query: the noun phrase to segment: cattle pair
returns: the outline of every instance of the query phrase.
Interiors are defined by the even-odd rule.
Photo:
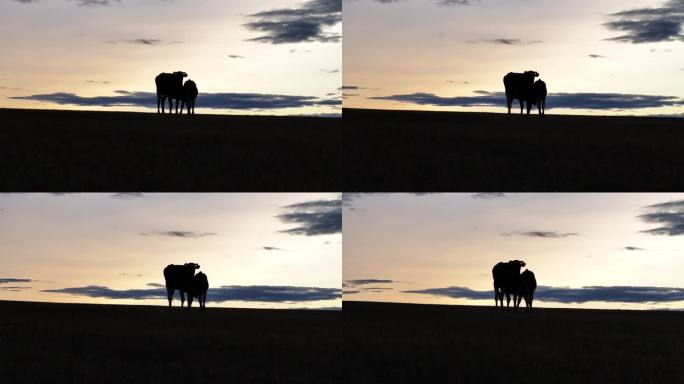
[[[503,297],[506,296],[507,302],[507,307],[510,307],[510,301],[512,295],[513,297],[514,308],[518,308],[521,301],[524,298],[527,310],[531,312],[534,293],[537,286],[536,279],[533,272],[529,270],[520,273],[521,268],[526,265],[524,261],[517,260],[513,260],[508,262],[499,262],[493,267],[492,272],[494,282],[495,300],[495,307],[498,307],[499,301],[503,309]]]
[[[513,100],[518,99],[520,103],[521,114],[523,114],[523,105],[526,104],[527,113],[529,116],[532,105],[537,105],[540,117],[545,115],[545,107],[547,92],[546,83],[540,79],[535,82],[535,78],[539,76],[539,73],[532,71],[527,71],[523,73],[508,73],[503,79],[508,110],[508,114],[510,114]]]
[[[187,72],[177,71],[172,73],[161,73],[155,78],[157,98],[158,113],[165,113],[164,106],[167,98],[169,102],[169,113],[173,113],[173,100],[176,100],[176,114],[179,114],[179,103],[181,115],[186,104],[188,114],[194,114],[195,101],[198,95],[198,90],[194,81],[188,79],[183,85],[183,78],[187,76]]]
[[[207,277],[204,273],[198,272],[195,276],[195,269],[199,269],[200,265],[193,263],[186,263],[183,265],[175,265],[171,264],[164,268],[163,273],[165,278],[169,307],[171,307],[174,293],[176,289],[180,292],[181,302],[181,307],[184,307],[185,295],[186,292],[188,296],[188,309],[191,307],[193,298],[197,298],[200,307],[203,311],[206,306],[206,297],[208,289],[208,282]]]

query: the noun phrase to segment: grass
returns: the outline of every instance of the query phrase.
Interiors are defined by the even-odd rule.
[[[197,115],[193,117],[141,113],[0,109],[0,144],[0,191],[135,191],[139,192],[228,191],[339,191],[341,175],[341,132],[340,119],[304,117],[276,117]]]
[[[345,381],[352,383],[414,383],[418,382],[491,383],[658,383],[681,382],[684,370],[681,360],[684,353],[684,312],[538,309],[531,313],[496,310],[492,307],[481,307],[370,303],[344,301],[344,331]]]
[[[344,109],[344,192],[388,191],[423,192],[447,191],[454,192],[474,192],[529,191],[534,192],[671,191],[684,189],[684,157],[682,153],[684,138],[684,119],[672,118],[574,116],[548,115],[544,118],[490,113],[465,113]]]
[[[114,383],[135,382],[158,383],[250,383],[269,382],[292,383],[340,383],[342,371],[338,348],[342,340],[339,330],[342,315],[337,311],[269,310],[208,308],[206,312],[196,310],[188,312],[177,307],[170,310],[166,307],[0,302],[0,377],[7,383]]]

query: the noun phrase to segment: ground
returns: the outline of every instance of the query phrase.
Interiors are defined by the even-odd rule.
[[[341,159],[341,120],[332,118],[212,115],[179,116],[148,113],[68,111],[0,109],[0,144],[0,191],[66,191],[87,192],[104,191],[140,192],[227,191],[340,191]]]
[[[538,192],[671,191],[684,189],[684,118],[574,116],[547,115],[543,118],[536,116],[507,115],[503,113],[464,113],[344,109],[343,167],[345,192],[389,191],[394,192],[503,192]]]
[[[684,369],[681,360],[684,353],[684,312],[664,311],[637,311],[536,309],[531,313],[510,311],[486,307],[376,303],[345,301],[343,305],[344,333],[345,381],[351,383],[656,383],[681,382]]]
[[[178,307],[171,309],[164,307],[36,303],[0,301],[0,376],[5,383],[190,383],[341,383],[342,366],[338,350],[342,340],[340,329],[342,314],[338,311],[264,310],[209,308],[204,313],[197,309],[189,312]]]

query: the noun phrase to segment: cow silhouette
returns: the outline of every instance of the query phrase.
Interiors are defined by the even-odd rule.
[[[540,117],[545,115],[545,107],[547,92],[546,83],[540,79],[533,84],[526,101],[527,109],[527,113],[529,116],[532,105],[537,105]]]
[[[178,112],[178,100],[183,99],[183,78],[187,76],[187,73],[181,71],[177,71],[172,73],[161,73],[155,77],[155,82],[156,86],[158,113],[160,113],[160,106],[161,108],[161,114],[165,113],[164,107],[166,98],[169,100],[169,113],[173,113],[173,99],[177,100],[176,105],[176,112]]]
[[[526,311],[532,311],[532,306],[534,297],[534,293],[537,286],[537,282],[534,273],[531,271],[526,269],[520,276],[519,281],[520,279],[521,298],[524,298],[526,306]],[[520,302],[520,297],[518,300],[518,307]]]
[[[181,115],[183,112],[184,106],[187,105],[187,110],[189,116],[192,110],[192,115],[196,114],[195,113],[195,102],[197,98],[198,94],[198,90],[195,81],[189,80],[184,83],[183,89],[183,98],[181,101]]]
[[[508,262],[500,262],[495,265],[492,270],[493,282],[495,294],[495,307],[498,307],[498,303],[500,302],[503,309],[503,297],[506,296],[507,302],[507,307],[510,307],[511,295],[513,296],[514,308],[520,295],[520,269],[526,265],[524,261],[516,260],[512,260]]]
[[[205,310],[206,306],[206,298],[209,285],[207,277],[204,273],[198,272],[193,278],[190,289],[188,293],[188,309],[192,306],[193,298],[197,298],[198,304],[201,310]]]
[[[511,114],[512,103],[515,98],[520,101],[520,113],[523,114],[524,104],[526,101],[530,99],[531,92],[534,86],[535,78],[539,76],[539,73],[534,71],[526,71],[523,73],[515,73],[511,72],[504,76],[503,80],[505,88],[505,92],[508,110],[508,114]],[[529,113],[529,107],[528,109],[528,115]]]
[[[173,296],[175,289],[179,291],[181,299],[181,307],[184,307],[185,295],[186,292],[191,292],[193,280],[195,274],[195,270],[200,268],[200,265],[193,263],[186,263],[183,265],[175,265],[171,264],[164,268],[163,273],[165,278],[168,301],[171,308],[172,304]]]

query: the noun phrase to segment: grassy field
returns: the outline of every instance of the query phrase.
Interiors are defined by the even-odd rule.
[[[532,313],[503,311],[488,307],[444,306],[355,302],[343,303],[345,381],[351,383],[655,383],[681,382],[684,374],[684,313],[680,312],[537,309]]]
[[[208,308],[205,313],[198,310],[188,312],[177,307],[170,310],[165,307],[0,302],[0,376],[5,383],[213,383],[254,383],[269,382],[292,383],[342,383],[342,368],[338,348],[342,339],[340,329],[342,314],[336,311],[259,310]]]
[[[341,119],[299,117],[272,117],[197,115],[193,117],[142,113],[0,109],[0,190],[11,191],[226,191],[340,191],[341,170]]]
[[[447,191],[490,192],[513,191],[582,191],[665,191],[684,190],[684,119],[670,118],[565,116],[549,114],[543,120],[538,117],[487,113],[459,113],[344,109],[344,192],[388,191],[424,192]]]

